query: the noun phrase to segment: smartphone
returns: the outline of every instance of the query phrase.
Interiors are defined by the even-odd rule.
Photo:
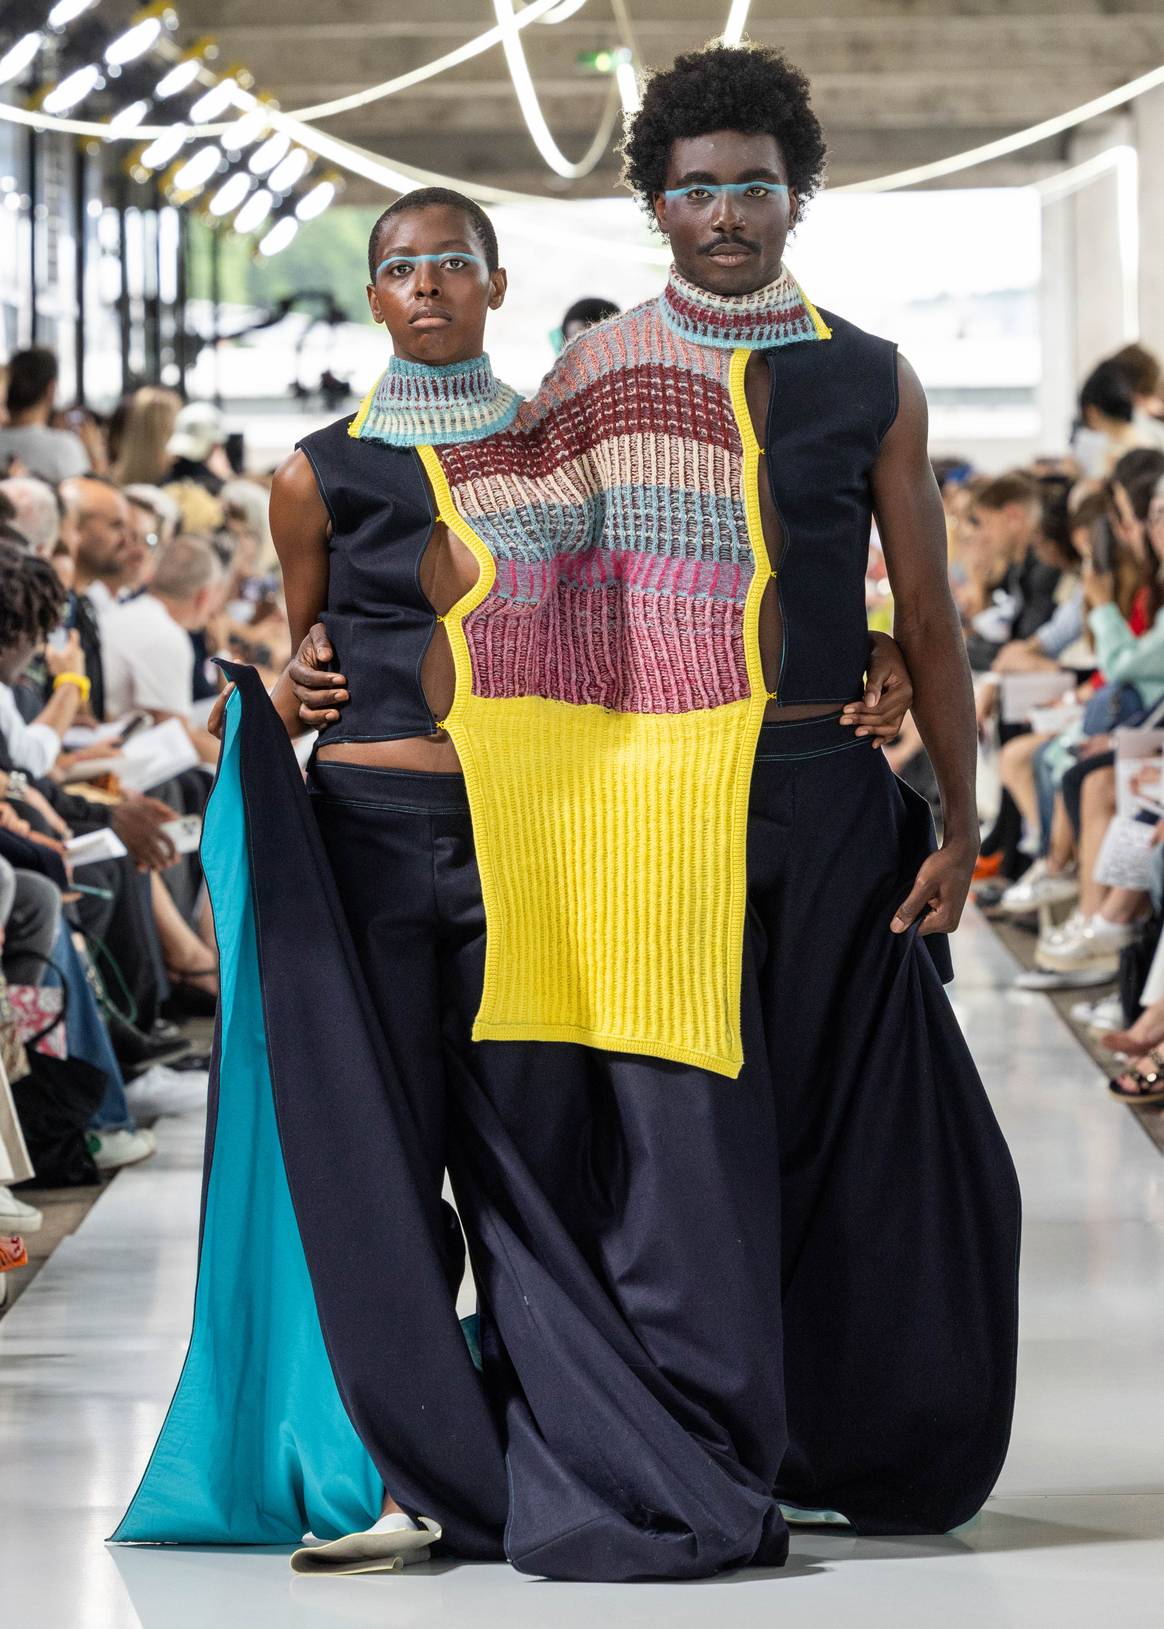
[[[1115,561],[1115,539],[1109,517],[1105,513],[1093,521],[1090,530],[1090,552],[1092,568],[1097,572],[1106,574],[1113,570]]]
[[[132,735],[153,723],[150,714],[139,712],[130,717],[120,734],[119,740],[122,744]]]

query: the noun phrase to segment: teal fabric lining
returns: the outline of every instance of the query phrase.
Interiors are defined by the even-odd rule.
[[[306,1529],[328,1538],[365,1528],[380,1515],[382,1480],[344,1411],[325,1348],[281,1155],[266,1044],[240,768],[240,697],[236,692],[228,706],[221,764],[205,818],[202,860],[214,910],[222,966],[222,1035],[218,1109],[190,1345],[172,1403],[141,1483],[113,1541],[257,1544],[297,1544]]]

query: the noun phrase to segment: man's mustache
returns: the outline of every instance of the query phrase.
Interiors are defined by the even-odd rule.
[[[709,255],[719,248],[742,249],[755,253],[760,253],[761,247],[759,243],[738,237],[728,238],[720,238],[704,246],[698,251],[702,254]]]

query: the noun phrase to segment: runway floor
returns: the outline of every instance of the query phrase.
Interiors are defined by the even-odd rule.
[[[162,1121],[156,1160],[121,1175],[0,1326],[0,1620],[16,1629],[328,1629],[351,1625],[517,1629],[550,1619],[558,1629],[660,1622],[717,1627],[860,1624],[861,1629],[1000,1629],[1054,1622],[1056,1629],[1157,1626],[1164,1616],[1164,1162],[1130,1112],[1110,1101],[1096,1072],[1043,997],[1009,990],[1015,965],[972,909],[956,942],[955,1003],[1017,1160],[1025,1204],[1020,1391],[1011,1451],[997,1491],[982,1515],[951,1536],[904,1540],[858,1540],[840,1530],[801,1530],[783,1571],[745,1572],[693,1585],[586,1586],[525,1579],[504,1566],[422,1565],[398,1575],[356,1579],[292,1578],[283,1551],[112,1549],[103,1544],[134,1488],[177,1378],[189,1325],[201,1148],[198,1122]]]

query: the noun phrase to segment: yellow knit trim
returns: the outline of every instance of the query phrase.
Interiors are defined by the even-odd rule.
[[[349,437],[358,438],[372,405],[379,383],[378,379],[363,399],[355,417],[347,430]]]
[[[471,660],[463,626],[464,619],[485,597],[495,581],[496,569],[494,560],[483,540],[459,513],[454,505],[446,475],[432,445],[421,445],[417,450],[432,487],[438,510],[438,518],[470,549],[481,569],[476,583],[439,619],[443,621],[453,654],[455,675],[454,699],[441,726],[453,734],[449,727],[459,721],[463,701],[472,685]],[[459,753],[461,746],[453,735]]]
[[[798,286],[804,305],[813,321],[819,339],[832,339],[832,330],[826,323],[818,310],[805,294],[799,283]]]

